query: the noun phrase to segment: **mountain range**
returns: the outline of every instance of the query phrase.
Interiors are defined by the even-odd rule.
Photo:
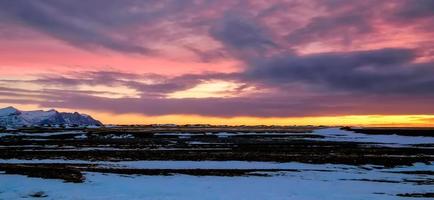
[[[53,109],[46,111],[42,110],[26,111],[22,111],[10,106],[5,108],[0,109],[0,126],[5,127],[15,127],[32,126],[55,125],[78,126],[99,126],[103,124],[100,121],[96,120],[90,116],[85,114],[81,114],[77,112],[72,113],[64,112],[59,112]]]

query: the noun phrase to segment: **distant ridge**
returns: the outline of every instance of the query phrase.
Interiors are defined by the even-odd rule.
[[[55,125],[76,126],[100,126],[103,124],[99,121],[94,119],[89,115],[81,114],[77,112],[71,113],[63,112],[59,112],[53,109],[46,111],[42,110],[26,111],[22,111],[15,108],[11,106],[4,108],[0,109],[0,126],[5,127],[12,127],[35,126],[42,126],[47,125],[51,126]]]

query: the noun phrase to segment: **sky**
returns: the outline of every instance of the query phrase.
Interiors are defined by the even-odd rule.
[[[61,111],[77,111],[87,113],[105,123],[122,124],[175,123],[179,124],[196,123],[222,124],[333,125],[410,126],[434,126],[434,0],[424,0],[238,0],[97,0],[81,1],[59,0],[0,0],[0,107],[13,106],[23,110],[56,108]]]

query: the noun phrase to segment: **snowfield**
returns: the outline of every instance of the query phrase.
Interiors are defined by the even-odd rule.
[[[370,135],[352,132],[353,131],[342,130],[338,128],[326,128],[316,130],[311,133],[306,133],[305,136],[314,135],[324,136],[324,138],[308,138],[310,137],[303,138],[301,133],[300,139],[329,141],[346,142],[352,142],[371,143],[379,146],[400,147],[423,144],[434,144],[434,137],[427,137],[421,136],[417,137],[413,136],[389,135]],[[18,136],[41,137],[68,135],[75,134],[75,139],[86,139],[87,137],[84,131],[61,131],[63,132],[39,133],[0,133],[0,138],[10,136]],[[207,135],[215,135],[221,138],[226,138],[236,136],[263,136],[261,135],[270,136],[290,136],[295,134],[293,133],[260,133],[262,134],[254,133],[231,133],[221,132]],[[177,136],[185,139],[195,135],[199,135],[201,134],[181,133],[156,133],[155,136]],[[118,135],[112,134],[100,137],[115,139],[135,139],[134,135],[128,134],[122,134]],[[199,141],[195,144],[206,144]],[[28,140],[36,140],[33,138],[28,138]]]
[[[164,176],[151,176],[103,174],[99,173],[86,173],[87,180],[84,184],[65,183],[59,180],[49,180],[37,178],[30,178],[18,175],[0,175],[0,199],[25,199],[34,193],[41,192],[48,197],[44,199],[84,199],[88,200],[113,199],[162,199],[166,200],[175,199],[179,200],[212,199],[221,200],[244,199],[248,200],[257,199],[281,200],[285,199],[306,200],[327,199],[334,200],[338,199],[351,200],[382,199],[409,199],[395,196],[395,194],[406,193],[421,193],[432,192],[432,185],[420,185],[402,180],[417,180],[431,178],[424,175],[390,173],[395,171],[434,170],[433,165],[418,164],[414,166],[389,169],[377,169],[373,166],[358,167],[343,165],[320,165],[293,163],[246,162],[238,161],[207,161],[203,162],[185,161],[139,161],[137,162],[125,162],[115,163],[120,167],[163,168],[200,168],[204,169],[211,168],[230,169],[234,168],[245,169],[250,168],[273,169],[277,168],[284,169],[299,169],[301,172],[277,172],[268,177],[245,176],[235,177],[205,176],[201,177],[184,175]],[[1,160],[10,163],[48,162],[62,163],[62,160],[43,160],[37,161]],[[83,161],[64,161],[66,162],[83,163]],[[103,162],[100,164],[109,164],[109,162]],[[374,180],[384,180],[382,182]]]
[[[61,132],[56,132],[38,133],[20,133],[22,132],[14,133],[0,133],[0,137],[9,136],[26,136],[41,137],[45,137],[61,135],[77,134],[77,135],[86,133],[82,131],[63,131]]]
[[[389,135],[372,135],[356,133],[351,131],[342,130],[338,128],[328,128],[324,129],[319,129],[314,131],[313,134],[325,136],[325,138],[319,140],[331,141],[346,142],[358,142],[375,143],[381,146],[404,147],[409,145],[424,144],[434,144],[434,137],[425,137],[421,136],[419,137],[411,136]]]
[[[433,195],[434,171],[432,148],[434,137],[421,137],[390,135],[373,135],[361,134],[334,128],[325,128],[292,137],[294,133],[233,133],[225,132],[204,134],[199,137],[192,133],[161,133],[149,139],[143,138],[133,134],[103,134],[98,137],[89,139],[85,131],[71,131],[44,133],[0,133],[0,141],[5,140],[0,149],[7,155],[9,150],[26,156],[18,157],[12,154],[3,158],[24,158],[22,159],[0,159],[0,165],[5,166],[13,165],[38,167],[45,165],[48,172],[52,172],[56,166],[75,166],[86,179],[81,183],[67,183],[63,181],[68,179],[48,179],[27,177],[25,172],[9,174],[4,173],[11,168],[3,167],[0,172],[0,200],[41,198],[46,199],[88,200],[146,199],[153,200],[282,200],[356,200],[379,199],[383,200],[400,199],[429,199],[421,197],[402,197],[397,195],[416,194]],[[227,144],[242,145],[244,141],[257,145],[247,148],[246,153],[256,152],[260,144],[270,144],[274,140],[287,143],[277,147],[268,147],[270,154],[260,154],[267,158],[276,154],[282,156],[293,153],[304,153],[307,159],[297,162],[277,162],[237,161],[243,158],[232,161],[211,161],[209,153],[199,159],[208,161],[171,160],[164,156],[152,159],[147,157],[135,160],[124,157],[132,149],[131,158],[142,152],[136,150],[163,152],[164,151],[179,151],[179,154],[216,150],[223,154],[231,151],[234,147]],[[369,162],[333,162],[346,164],[323,164],[329,162],[312,162],[308,159],[325,156],[322,151],[332,147],[330,154],[336,154],[342,148],[331,146],[336,142],[359,142],[363,148],[351,144],[341,155],[344,159],[355,147],[355,153],[363,152],[362,159],[370,159],[376,156],[391,155],[383,158],[395,165],[384,165],[376,160]],[[240,174],[209,173],[205,174],[183,173],[182,170],[198,171],[202,170],[215,171],[243,170],[251,172]],[[281,150],[287,145],[300,142],[308,144],[322,145],[320,151],[313,145],[298,146],[288,151]],[[171,172],[165,174],[160,173],[139,175],[141,170],[166,170]],[[44,155],[44,150],[57,157],[32,157],[28,154]],[[409,162],[396,162],[405,159],[420,158],[422,155],[428,158]],[[111,159],[120,149],[125,155]],[[75,155],[81,153],[86,156],[76,157],[65,157],[61,155]],[[264,141],[257,139],[256,135],[267,135]],[[124,146],[136,138],[140,142]],[[86,157],[94,155],[107,155],[109,157]],[[150,141],[150,146],[143,145],[143,141]],[[308,137],[309,134],[318,135],[323,137]],[[111,171],[101,171],[91,169],[110,169]],[[90,143],[91,139],[102,142]],[[416,163],[410,167],[403,164]],[[68,139],[57,139],[63,135]],[[411,146],[419,144],[428,144],[424,146]],[[364,163],[375,163],[380,165],[369,165]],[[304,151],[297,152],[299,146]],[[89,161],[89,158],[102,161]],[[35,158],[54,158],[52,159],[33,159]],[[373,146],[378,149],[371,152]],[[125,173],[129,169],[133,173]],[[62,151],[73,152],[64,154]],[[88,165],[93,167],[80,168]],[[280,157],[274,161],[281,161]],[[112,151],[105,154],[104,151]],[[311,152],[317,153],[312,156]]]
[[[90,116],[85,114],[80,114],[76,112],[73,113],[59,112],[53,109],[46,111],[41,110],[27,111],[22,111],[10,106],[5,108],[0,108],[0,126],[10,127],[14,128],[26,126],[45,125],[59,125],[63,124],[68,126],[71,125],[76,125],[89,126],[102,125],[102,123],[94,119]]]

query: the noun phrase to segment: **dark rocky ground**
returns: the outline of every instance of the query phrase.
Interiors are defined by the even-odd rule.
[[[321,141],[312,139],[325,137],[310,133],[316,127],[268,127],[231,127],[218,127],[205,128],[201,127],[185,128],[152,128],[140,127],[129,127],[73,130],[63,134],[46,135],[42,136],[35,134],[36,130],[28,130],[29,134],[21,135],[11,134],[0,139],[0,159],[64,159],[113,161],[120,160],[222,160],[291,162],[292,161],[306,163],[325,163],[359,165],[368,164],[380,165],[390,167],[401,165],[410,165],[416,162],[428,163],[433,161],[434,149],[429,145],[421,145],[405,147],[390,147],[378,146],[368,143]],[[47,133],[54,130],[37,130],[39,132]],[[223,131],[227,135],[218,135]]]

